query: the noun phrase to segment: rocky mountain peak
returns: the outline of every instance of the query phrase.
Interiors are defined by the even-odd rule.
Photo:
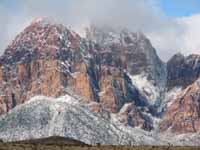
[[[125,29],[119,29],[117,30],[110,27],[103,27],[91,26],[91,27],[87,29],[87,37],[88,39],[93,41],[102,46],[111,54],[112,54],[115,59],[120,59],[122,64],[121,65],[132,75],[136,75],[145,74],[147,79],[153,81],[153,84],[157,84],[158,86],[162,87],[165,85],[166,77],[166,69],[164,64],[160,59],[157,54],[154,48],[151,44],[149,40],[143,33],[139,32],[132,32],[131,30]],[[159,81],[163,81],[162,83]]]
[[[67,48],[78,49],[78,48],[80,41],[80,36],[71,30],[70,30],[64,26],[63,25],[54,23],[46,19],[42,19],[40,18],[35,20],[29,25],[29,26],[24,29],[24,31],[17,35],[13,42],[9,45],[5,51],[4,55],[1,57],[1,61],[5,61],[8,63],[14,63],[19,61],[23,61],[22,59],[26,60],[35,58],[35,57],[39,58],[52,57],[56,57],[57,52],[60,50],[66,50]]]
[[[179,53],[179,54],[174,55],[167,63],[168,77],[167,81],[168,91],[176,86],[179,86],[185,88],[189,85],[193,83],[200,75],[200,55],[194,54],[190,55],[185,57],[185,56]]]
[[[91,26],[86,29],[86,35],[87,40],[92,41],[98,45],[102,48],[100,52],[102,57],[103,64],[124,70],[131,80],[132,84],[139,90],[139,92],[143,97],[143,99],[147,99],[150,105],[160,105],[164,90],[165,90],[167,75],[166,65],[161,61],[157,54],[155,49],[151,44],[149,40],[143,33],[139,32],[133,32],[127,29],[119,29],[117,30],[107,26],[105,27]]]
[[[150,44],[150,42],[147,38],[143,33],[139,32],[133,32],[130,30],[126,28],[119,29],[113,28],[109,26],[100,26],[92,25],[85,28],[86,32],[86,38],[90,40],[97,42],[95,43],[100,43],[106,46],[110,46],[114,44],[117,44],[125,46],[126,45],[132,45],[137,43],[138,42],[149,42],[148,44]]]

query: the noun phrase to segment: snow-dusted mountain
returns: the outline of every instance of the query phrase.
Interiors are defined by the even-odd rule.
[[[156,51],[153,47],[148,39],[142,33],[138,32],[135,33],[130,31],[127,29],[115,30],[110,27],[101,27],[91,26],[86,29],[86,36],[88,40],[94,41],[105,48],[110,54],[112,56],[113,62],[109,62],[115,64],[115,61],[119,61],[121,64],[118,63],[114,66],[121,67],[126,70],[129,76],[134,84],[150,102],[151,104],[155,104],[160,98],[166,84],[166,76],[167,78],[166,66],[160,59],[157,55]]]
[[[190,132],[197,139],[199,130],[199,100],[200,96],[199,92],[200,60],[200,55],[191,55],[187,57],[180,54],[176,54],[166,63],[161,61],[150,41],[146,38],[144,34],[137,32],[132,32],[126,29],[121,29],[117,30],[110,27],[103,27],[91,26],[84,29],[84,37],[64,26],[45,19],[40,19],[34,21],[18,35],[8,47],[0,58],[0,115],[0,138],[10,141],[20,139],[39,138],[49,136],[64,136],[79,140],[89,144],[101,143],[102,144],[130,144],[135,145],[143,143],[160,145],[170,143],[175,145],[180,144],[200,144],[196,141],[192,137],[190,143],[187,137]],[[171,140],[169,137],[174,133],[181,135]],[[75,127],[78,122],[81,128],[77,131]],[[34,97],[38,95],[48,96],[46,97]],[[36,134],[36,130],[41,131]],[[19,137],[19,133],[24,133]]]
[[[6,141],[13,141],[48,137],[53,136],[58,136],[67,137],[79,140],[89,144],[97,144],[99,143],[109,145],[113,144],[116,145],[122,143],[128,145],[135,141],[132,139],[122,131],[107,121],[95,115],[86,108],[76,103],[80,103],[71,96],[65,95],[66,96],[56,99],[40,96],[34,97],[28,102],[17,107],[1,118],[0,138]],[[11,127],[14,126],[14,128]]]
[[[148,94],[148,89],[146,90],[134,83],[133,76],[135,75],[132,68],[137,67],[137,74],[144,74],[146,78],[150,78],[149,83],[150,86],[156,85],[155,77],[152,77],[153,68],[148,71],[152,66],[146,67],[146,58],[150,59],[150,51],[154,52],[161,66],[162,63],[157,56],[149,41],[142,35],[142,39],[137,42],[130,47],[125,43],[114,48],[113,45],[107,46],[87,38],[82,38],[77,34],[62,25],[55,24],[45,20],[38,20],[40,21],[35,21],[22,32],[16,38],[8,47],[5,51],[4,55],[0,58],[1,66],[1,80],[2,102],[1,111],[2,113],[8,111],[17,105],[23,103],[35,95],[56,96],[65,95],[67,89],[70,89],[84,98],[86,102],[94,102],[97,104],[91,106],[94,111],[99,111],[103,110],[117,114],[125,103],[133,103],[138,110],[133,114],[126,118],[127,125],[134,126],[140,126],[147,130],[153,129],[153,122],[147,114],[151,115],[155,115],[156,111],[152,107],[154,100],[151,91]],[[149,43],[149,49],[147,54],[143,52],[140,55],[138,47],[144,52],[145,47],[142,48],[143,42],[146,47]],[[137,52],[140,59],[135,60]],[[130,119],[135,123],[130,123]],[[137,115],[138,119],[133,118]],[[144,58],[145,64],[142,64]],[[121,38],[126,40],[127,37]],[[142,44],[138,46],[137,44]]]

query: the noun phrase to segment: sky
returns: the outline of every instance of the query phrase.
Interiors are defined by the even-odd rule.
[[[197,13],[200,13],[200,1],[198,0],[160,0],[160,5],[164,12],[169,16],[173,17],[177,17],[190,16]]]
[[[127,28],[134,32],[137,31],[143,32],[150,40],[152,44],[156,49],[158,54],[162,60],[166,61],[176,53],[180,52],[186,55],[193,53],[200,54],[200,42],[199,38],[200,32],[200,0],[56,0],[0,0],[0,54],[2,54],[7,46],[15,37],[18,34],[27,26],[28,26],[33,19],[39,17],[46,17],[51,18],[59,23],[63,23],[67,26],[72,26],[77,29],[84,24],[95,24],[101,26],[107,25],[116,28]]]

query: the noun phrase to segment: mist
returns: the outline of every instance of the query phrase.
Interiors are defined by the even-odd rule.
[[[127,28],[134,32],[137,31],[143,32],[150,40],[152,44],[157,50],[159,56],[165,61],[177,52],[181,52],[186,55],[193,53],[200,53],[200,40],[198,41],[196,37],[199,35],[200,31],[198,28],[200,25],[200,15],[198,15],[182,18],[169,18],[160,8],[159,0],[61,0],[57,1],[51,0],[13,0],[12,3],[8,2],[2,6],[0,2],[0,53],[2,54],[7,45],[13,40],[16,35],[20,32],[36,17],[47,17],[59,23],[63,23],[67,26],[79,27],[83,24],[94,24],[100,26],[111,26],[116,29],[121,28]],[[16,5],[15,8],[11,7],[12,5]]]

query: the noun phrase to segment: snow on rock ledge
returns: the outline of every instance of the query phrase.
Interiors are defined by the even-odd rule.
[[[146,76],[142,74],[140,75],[130,75],[129,73],[129,76],[132,81],[133,85],[135,85],[139,90],[143,96],[145,96],[146,99],[148,99],[150,104],[154,105],[160,97],[160,91],[162,90],[158,88],[160,87],[154,86],[152,82],[148,80]]]

